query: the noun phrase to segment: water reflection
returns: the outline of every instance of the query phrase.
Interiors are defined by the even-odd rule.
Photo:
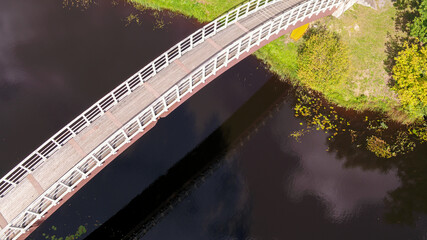
[[[364,170],[360,168],[345,168],[342,161],[336,161],[336,153],[332,152],[327,152],[323,145],[317,144],[325,140],[325,134],[313,132],[309,135],[303,144],[293,143],[292,148],[300,158],[299,167],[293,175],[290,197],[299,202],[306,194],[316,196],[325,203],[329,217],[334,221],[339,222],[347,221],[357,217],[364,204],[380,204],[388,192],[399,186],[399,179],[395,170],[391,170],[385,173],[378,170]],[[307,151],[307,146],[311,146],[310,151]]]
[[[402,178],[401,168],[393,163],[391,159],[386,160],[377,158],[370,152],[351,143],[351,136],[345,132],[332,141],[327,141],[329,135],[316,130],[306,135],[299,144],[289,136],[292,131],[299,128],[299,120],[290,117],[295,101],[294,91],[288,86],[284,92],[287,92],[286,101],[279,111],[271,114],[272,119],[263,121],[238,150],[232,151],[223,158],[218,169],[190,195],[184,199],[141,239],[162,239],[170,237],[177,239],[288,239],[311,239],[321,236],[326,239],[400,239],[404,238],[417,239],[424,239],[427,227],[425,213],[422,207],[427,201],[419,197],[424,195],[424,177],[418,184],[411,178],[409,187]],[[419,217],[414,226],[394,225],[391,216],[396,216],[402,222],[401,212]],[[424,146],[420,146],[413,154],[422,162],[425,154]],[[406,162],[407,171],[421,168],[416,164]],[[340,141],[344,136],[349,136],[348,142]],[[233,216],[241,222],[236,225]],[[409,159],[412,153],[404,156]],[[237,217],[244,216],[244,220]]]
[[[87,239],[104,239],[129,238],[144,235],[148,229],[158,221],[158,215],[162,216],[182,197],[182,193],[186,191],[193,185],[207,177],[208,172],[212,172],[215,165],[229,154],[235,151],[236,147],[249,137],[254,129],[268,116],[270,110],[274,110],[275,104],[284,94],[285,88],[279,86],[284,84],[275,79],[271,79],[228,119],[195,148],[170,169],[166,175],[160,177],[127,205],[88,237]],[[249,196],[246,191],[242,191],[242,179],[237,179],[228,178],[220,181],[233,181],[223,185],[226,193],[221,197],[236,202],[235,210],[242,211],[246,208]],[[224,218],[224,210],[224,206],[219,200],[216,210],[204,217],[213,221],[217,222],[219,218]],[[235,223],[242,224],[244,219],[238,218]]]

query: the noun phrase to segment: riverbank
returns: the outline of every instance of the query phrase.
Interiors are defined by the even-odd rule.
[[[160,10],[169,10],[175,12],[180,13],[186,16],[194,18],[202,22],[207,22],[211,21],[225,13],[237,5],[247,0],[132,0],[130,1],[141,5],[141,6],[153,9]]]
[[[392,119],[397,121],[406,123],[414,121],[406,116],[398,110],[400,104],[396,95],[388,86],[389,77],[384,68],[383,62],[387,57],[385,51],[385,45],[388,33],[394,34],[394,23],[392,18],[396,12],[391,2],[387,2],[377,10],[356,4],[342,15],[340,18],[329,16],[320,20],[318,24],[325,24],[329,30],[338,33],[344,43],[348,47],[349,53],[349,60],[350,67],[348,80],[343,85],[330,87],[332,91],[321,92],[328,101],[343,107],[361,111],[371,110],[385,113]],[[297,70],[298,72],[297,59],[298,55],[297,51],[302,39],[296,42],[290,40],[287,35],[259,50],[255,55],[265,63],[274,72],[284,78],[291,78],[293,82],[298,84]]]
[[[339,33],[343,40],[349,48],[350,68],[349,78],[345,85],[336,87],[335,92],[339,92],[339,94],[322,93],[328,101],[343,107],[361,111],[370,110],[385,113],[394,120],[406,123],[415,121],[409,118],[399,111],[399,102],[394,92],[387,86],[388,76],[383,67],[383,62],[386,58],[385,45],[388,33],[394,34],[394,23],[392,18],[396,12],[391,2],[387,1],[377,10],[356,4],[339,18],[329,16],[321,20],[321,24],[326,24],[330,30]],[[298,46],[302,40],[295,42],[290,40],[288,36],[283,36],[257,51],[254,55],[265,63],[268,69],[283,78],[289,80],[294,84],[298,85],[297,67]],[[227,1],[221,0],[198,0],[172,1],[132,0],[145,7],[157,9],[165,9],[180,13],[197,19],[202,22],[211,21],[236,5],[241,4],[242,0]]]

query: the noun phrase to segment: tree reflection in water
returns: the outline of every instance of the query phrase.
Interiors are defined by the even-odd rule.
[[[335,152],[338,158],[344,162],[343,166],[347,168],[360,168],[364,170],[378,170],[385,173],[396,168],[401,185],[396,189],[388,193],[384,200],[386,210],[384,216],[386,222],[392,224],[415,225],[419,216],[427,213],[427,144],[419,141],[408,133],[407,127],[390,121],[385,120],[384,116],[371,112],[358,113],[327,104],[325,100],[306,91],[299,89],[294,92],[294,106],[307,106],[305,114],[301,114],[301,110],[295,109],[296,116],[303,120],[302,124],[306,127],[297,131],[304,133],[300,137],[306,132],[316,130],[327,132],[331,135],[328,139],[328,151]],[[388,142],[393,154],[387,158],[382,158],[367,149],[367,139],[371,136],[375,136]],[[311,100],[304,102],[307,95]],[[338,121],[342,117],[346,121]],[[339,115],[335,119],[334,115]]]

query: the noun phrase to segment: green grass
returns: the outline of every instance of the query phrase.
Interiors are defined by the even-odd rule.
[[[255,52],[255,56],[261,60],[268,65],[269,70],[284,78],[293,80],[297,78],[297,68],[298,70],[297,61],[297,52],[298,46],[296,42],[291,42],[285,43],[289,36],[283,36],[268,44],[259,50]]]
[[[386,112],[399,105],[396,95],[391,91],[387,85],[388,81],[388,76],[385,70],[383,61],[386,59],[385,46],[387,39],[387,33],[394,33],[394,22],[392,18],[395,14],[395,10],[390,2],[386,2],[385,6],[379,10],[375,10],[357,4],[338,19],[330,17],[323,19],[323,22],[332,30],[339,33],[343,40],[348,46],[350,53],[350,78],[346,87],[349,91],[349,98],[354,100],[347,106],[353,108],[362,110],[367,108]]]
[[[156,9],[160,10],[165,9],[183,14],[183,15],[195,18],[202,22],[206,22],[211,21],[223,14],[237,5],[246,1],[244,0],[130,0],[145,7]]]

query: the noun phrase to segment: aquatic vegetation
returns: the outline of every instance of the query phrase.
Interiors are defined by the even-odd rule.
[[[417,137],[420,142],[427,142],[427,123],[423,122],[425,123],[420,123],[411,125],[408,130],[408,132],[416,137]]]
[[[82,8],[80,9],[84,10],[88,9],[91,5],[95,3],[95,1],[93,0],[64,0],[62,1],[63,7],[73,8],[71,7],[78,8]]]
[[[390,158],[396,155],[392,153],[390,145],[388,144],[382,139],[378,137],[374,136],[371,136],[366,139],[367,143],[367,149],[372,152],[379,157],[386,158]]]
[[[421,143],[427,141],[427,124],[414,124],[410,126],[408,131],[408,126],[391,121],[382,115],[377,115],[369,117],[359,114],[355,115],[350,120],[342,116],[347,110],[336,106],[332,106],[316,92],[306,90],[300,87],[295,93],[296,102],[294,108],[295,117],[304,120],[299,124],[305,127],[295,131],[290,134],[297,142],[301,142],[304,135],[313,130],[322,131],[328,134],[328,141],[332,141],[336,138],[345,135],[358,147],[363,147],[380,158],[390,158],[406,154],[414,150],[418,142]]]
[[[306,128],[301,130],[294,131],[290,136],[294,138],[299,142],[301,137],[306,133],[312,130],[324,131],[326,133],[331,133],[329,140],[333,138],[340,132],[345,132],[348,126],[350,126],[350,122],[343,118],[339,116],[334,106],[329,106],[323,99],[318,96],[314,96],[312,92],[306,91],[301,88],[295,92],[296,94],[297,102],[294,107],[295,117],[299,117],[305,119]],[[301,122],[300,125],[304,125]]]
[[[139,25],[141,24],[141,21],[138,15],[139,14],[135,14],[131,13],[128,17],[125,18],[126,23],[125,26],[129,26],[132,22],[134,22]]]
[[[86,227],[82,225],[80,225],[74,234],[70,234],[64,237],[60,237],[55,235],[51,235],[44,233],[42,234],[45,239],[50,240],[76,240],[78,239],[87,232]],[[56,231],[57,229],[57,227],[53,226],[51,228],[52,231]]]

